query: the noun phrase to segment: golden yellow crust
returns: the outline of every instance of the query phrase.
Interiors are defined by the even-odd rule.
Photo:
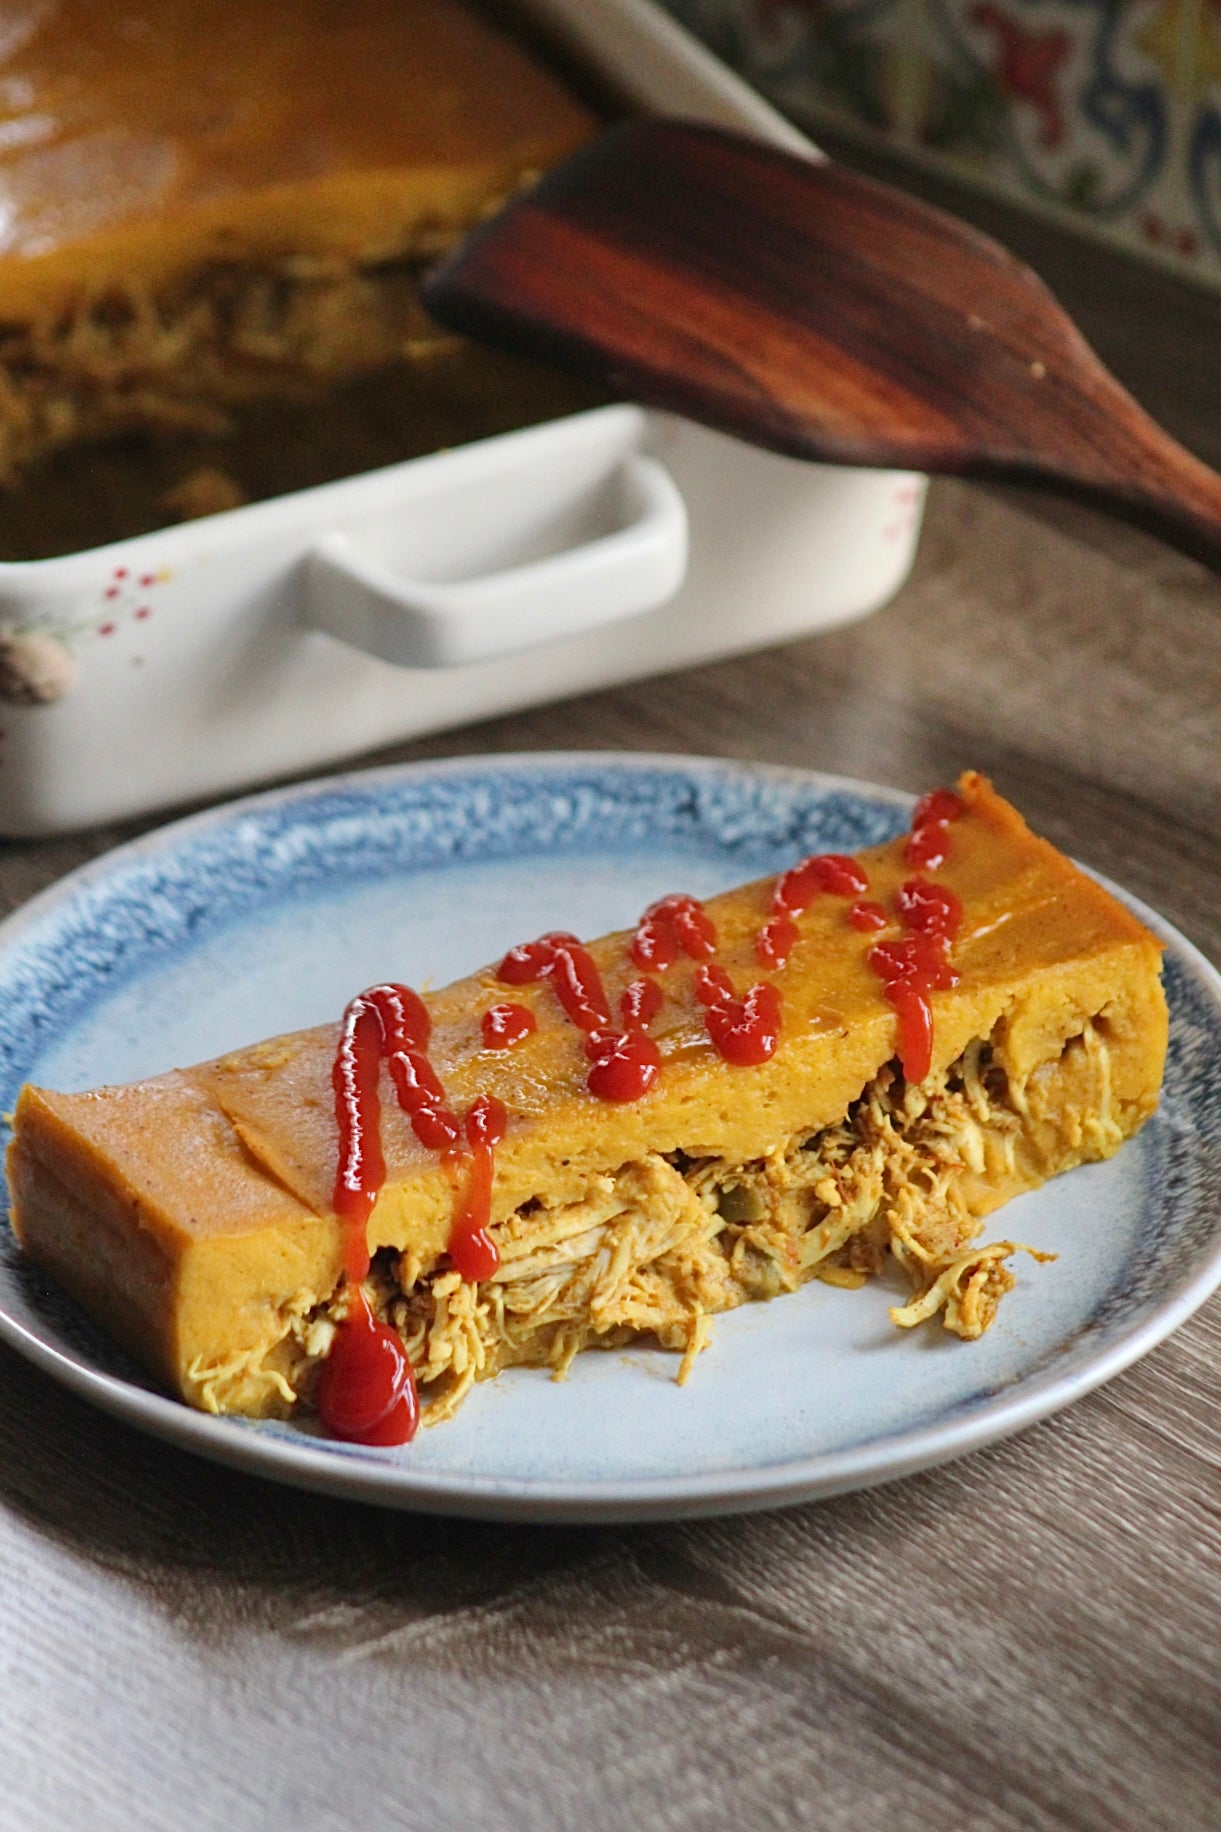
[[[316,402],[339,383],[393,366],[427,369],[456,345],[429,322],[418,297],[419,272],[468,227],[593,132],[594,118],[538,61],[459,0],[128,0],[47,0],[4,24],[0,48],[0,483],[55,450],[119,435],[227,439],[242,405],[267,399]],[[419,448],[407,433],[399,457]]]
[[[89,0],[51,0],[5,30],[0,66],[0,307],[5,316],[63,308],[81,288],[96,293],[135,281],[153,288],[206,262],[375,261],[399,254],[422,225],[451,232],[465,225],[486,201],[575,146],[591,130],[589,114],[536,62],[458,0],[133,0],[112,7]]]
[[[546,982],[513,991],[538,1017],[538,1034],[505,1054],[482,1049],[479,1017],[507,995],[489,968],[430,996],[432,1058],[455,1108],[486,1092],[504,1101],[511,1119],[497,1155],[491,1218],[505,1264],[487,1289],[467,1290],[445,1264],[454,1188],[436,1155],[420,1147],[386,1086],[382,1105],[387,1181],[368,1226],[370,1250],[382,1254],[380,1302],[425,1359],[452,1356],[459,1309],[471,1378],[518,1359],[562,1363],[576,1347],[643,1329],[694,1353],[708,1313],[822,1275],[849,1282],[891,1249],[911,1273],[917,1302],[961,1317],[960,1334],[978,1334],[1004,1284],[997,1266],[965,1250],[990,1208],[1072,1164],[1107,1155],[1154,1110],[1167,1029],[1158,943],[1132,915],[1031,832],[981,777],[966,776],[950,861],[934,875],[960,896],[965,917],[953,950],[959,985],[933,995],[936,1041],[929,1076],[907,1089],[895,1069],[896,1019],[865,959],[871,939],[847,925],[841,900],[823,896],[806,912],[790,963],[772,975],[785,1000],[781,1045],[769,1063],[745,1070],[726,1065],[711,1048],[689,961],[666,972],[666,1003],[651,1028],[664,1063],[654,1090],[632,1105],[601,1103],[588,1092],[583,1044]],[[330,1025],[273,1040],[150,1082],[75,1096],[23,1089],[9,1165],[16,1227],[27,1248],[185,1396],[251,1410],[279,1409],[296,1397],[294,1366],[317,1359],[341,1279],[341,1230],[331,1208],[337,1146],[330,1076],[337,1031]],[[760,978],[753,942],[775,882],[771,878],[708,901],[723,963],[738,986]],[[875,899],[886,903],[909,873],[899,842],[861,854]],[[621,934],[590,944],[613,1002],[634,973]],[[632,1274],[608,1286],[596,1265]],[[244,1370],[227,1388],[215,1369]]]

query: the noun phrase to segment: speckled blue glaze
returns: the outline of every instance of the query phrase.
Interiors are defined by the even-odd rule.
[[[648,1350],[582,1357],[563,1387],[525,1370],[478,1390],[455,1422],[396,1453],[333,1445],[300,1428],[206,1419],[153,1393],[137,1370],[23,1260],[7,1227],[0,1227],[0,1334],[70,1385],[133,1422],[216,1457],[288,1480],[397,1505],[538,1518],[623,1518],[761,1506],[884,1479],[987,1441],[1053,1410],[1142,1353],[1194,1308],[1221,1275],[1221,993],[1216,975],[1185,942],[1152,918],[1168,941],[1167,984],[1173,1019],[1165,1097],[1158,1118],[1113,1162],[1079,1171],[1005,1211],[1004,1233],[1061,1255],[1053,1268],[1015,1262],[1020,1284],[986,1339],[967,1348],[933,1329],[900,1336],[885,1317],[898,1288],[847,1294],[819,1286],[717,1322],[715,1343],[682,1393],[673,1386],[673,1358]],[[257,798],[174,826],[85,869],[0,927],[0,1107],[7,1110],[27,1077],[66,1087],[132,1077],[332,1014],[355,987],[384,976],[445,979],[556,921],[586,933],[628,922],[649,897],[680,884],[702,896],[816,849],[850,850],[886,839],[904,825],[907,798],[800,773],[699,760],[572,756],[487,760],[373,772]]]

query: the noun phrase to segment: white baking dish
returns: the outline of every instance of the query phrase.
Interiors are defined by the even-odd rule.
[[[510,709],[826,629],[878,608],[905,579],[917,537],[925,480],[911,474],[813,466],[773,456],[674,418],[626,405],[606,407],[76,555],[0,567],[0,633],[49,638],[51,659],[69,652],[74,677],[53,704],[0,704],[0,833],[45,834],[213,795]],[[523,0],[523,9],[562,34],[638,106],[742,128],[794,148],[808,143],[648,0]]]

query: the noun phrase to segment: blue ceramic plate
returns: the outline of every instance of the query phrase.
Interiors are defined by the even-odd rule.
[[[902,1334],[886,1318],[899,1286],[843,1291],[820,1284],[721,1319],[686,1388],[674,1385],[677,1357],[646,1348],[580,1357],[565,1384],[522,1369],[477,1389],[455,1420],[392,1452],[338,1445],[304,1430],[205,1417],[163,1396],[22,1258],[6,1228],[0,1228],[0,1335],[48,1373],[117,1416],[175,1443],[266,1477],[388,1505],[502,1518],[605,1520],[735,1511],[812,1498],[900,1476],[999,1438],[1061,1407],[1142,1356],[1198,1306],[1221,1277],[1221,979],[1175,930],[1141,910],[1166,941],[1172,1041],[1164,1102],[1156,1119],[1110,1163],[1078,1170],[1010,1207],[1004,1234],[1060,1255],[1052,1265],[1015,1261],[1018,1284],[983,1340],[966,1345],[935,1327]],[[850,850],[888,838],[905,824],[906,798],[833,778],[713,761],[590,754],[439,763],[350,776],[251,799],[169,827],[74,874],[0,927],[0,1109],[9,1110],[23,1078],[69,1090],[147,1075],[269,1034],[333,1018],[356,988],[385,978],[443,983],[547,927],[592,934],[631,923],[647,900],[680,886],[702,897],[819,849]]]

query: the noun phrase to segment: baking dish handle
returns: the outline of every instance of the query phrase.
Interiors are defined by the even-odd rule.
[[[663,466],[648,454],[633,452],[622,457],[617,480],[622,526],[563,551],[458,582],[417,580],[362,552],[349,535],[334,531],[319,538],[310,549],[306,572],[306,617],[312,625],[387,662],[410,668],[441,668],[476,663],[625,619],[659,606],[675,594],[686,574],[688,547],[687,513],[681,493]]]

